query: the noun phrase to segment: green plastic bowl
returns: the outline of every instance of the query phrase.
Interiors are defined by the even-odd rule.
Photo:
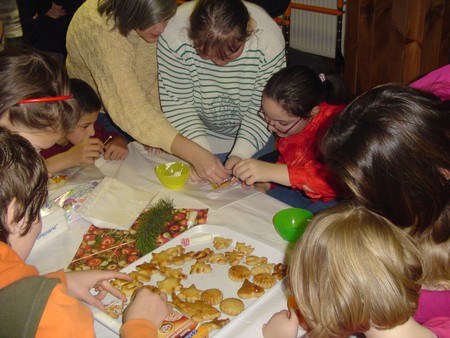
[[[304,209],[298,208],[288,208],[280,211],[275,214],[273,218],[273,223],[276,230],[279,235],[285,240],[291,242],[296,242],[301,236],[304,232],[312,218],[313,218],[313,214],[309,211]]]
[[[168,188],[173,189],[178,189],[184,186],[188,180],[190,175],[190,169],[189,165],[179,162],[169,162],[167,163],[163,163],[156,166],[155,169],[156,174],[161,183]]]

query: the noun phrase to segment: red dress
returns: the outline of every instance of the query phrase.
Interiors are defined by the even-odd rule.
[[[342,194],[342,187],[339,179],[323,162],[322,155],[319,150],[319,143],[334,118],[345,108],[345,104],[337,105],[330,105],[322,102],[319,106],[320,111],[303,130],[294,135],[277,139],[277,148],[280,153],[277,163],[286,164],[288,168],[289,178],[292,188],[299,190],[303,190],[306,195],[314,201],[320,200],[324,202],[330,201]],[[314,193],[304,190],[302,185],[307,185]]]

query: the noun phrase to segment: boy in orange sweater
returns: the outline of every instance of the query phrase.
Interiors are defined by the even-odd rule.
[[[41,229],[40,209],[46,201],[48,175],[43,159],[26,139],[0,126],[0,303],[4,305],[0,310],[0,326],[3,334],[10,337],[17,336],[50,337],[95,337],[93,317],[90,311],[80,300],[103,309],[102,300],[108,292],[125,301],[125,296],[107,281],[114,278],[130,280],[129,275],[111,271],[87,271],[66,273],[60,271],[40,277],[37,268],[24,264]],[[169,312],[169,307],[163,298],[142,288],[124,313],[124,324],[121,330],[122,337],[156,337],[158,327]],[[99,292],[94,295],[89,291],[94,287]]]

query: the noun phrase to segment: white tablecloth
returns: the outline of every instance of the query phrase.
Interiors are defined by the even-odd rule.
[[[188,182],[186,186],[179,190],[170,190],[160,185],[153,168],[159,163],[176,160],[173,156],[165,154],[159,155],[148,155],[145,149],[139,144],[134,142],[129,144],[129,155],[125,161],[106,161],[100,158],[95,165],[105,176],[113,177],[132,186],[158,193],[159,197],[168,196],[173,200],[176,207],[189,208],[209,208],[207,223],[212,224],[223,225],[264,242],[285,252],[287,257],[291,248],[275,231],[271,221],[274,213],[289,206],[253,189],[243,189],[238,185],[225,190],[213,190],[208,183],[196,183]],[[81,243],[83,235],[89,227],[89,222],[79,220],[69,225],[69,231],[65,232],[31,253],[27,263],[37,266],[41,273],[45,273],[67,267]],[[280,290],[269,295],[258,308],[233,321],[233,337],[262,337],[261,326],[276,312],[286,307],[287,296],[285,291]],[[102,338],[118,336],[100,323],[95,322],[95,329],[98,337]],[[221,337],[220,333],[214,337]]]

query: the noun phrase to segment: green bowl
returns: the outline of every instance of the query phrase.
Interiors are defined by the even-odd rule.
[[[189,165],[179,162],[169,162],[167,163],[163,163],[156,166],[155,169],[156,174],[161,183],[168,188],[173,189],[178,189],[184,186],[188,180],[190,175],[190,169]]]
[[[273,218],[273,223],[276,230],[279,235],[285,240],[291,242],[296,242],[301,236],[304,232],[309,223],[313,217],[313,214],[309,211],[304,209],[298,208],[288,208],[280,211],[275,214]]]

